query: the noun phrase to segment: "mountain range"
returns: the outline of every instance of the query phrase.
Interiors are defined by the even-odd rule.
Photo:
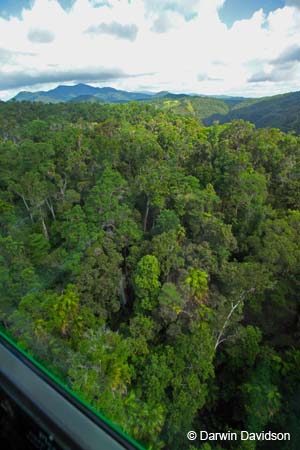
[[[285,131],[295,131],[300,134],[300,91],[262,98],[253,98],[233,97],[224,95],[218,96],[209,96],[190,94],[176,94],[165,91],[156,93],[142,92],[131,92],[115,89],[111,87],[95,87],[80,83],[73,86],[60,85],[53,90],[33,92],[23,91],[17,94],[11,101],[23,101],[49,103],[72,102],[115,103],[124,103],[135,101],[150,103],[161,109],[181,115],[194,117],[202,121],[204,125],[211,125],[216,122],[223,123],[236,119],[242,119],[252,122],[258,127],[277,127]]]

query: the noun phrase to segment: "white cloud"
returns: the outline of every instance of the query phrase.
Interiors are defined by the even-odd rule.
[[[28,32],[28,38],[31,42],[36,43],[49,43],[53,41],[55,37],[53,33],[52,32],[48,30],[38,29],[33,29]]]
[[[286,48],[272,63],[276,65],[277,64],[283,64],[293,62],[300,62],[300,45],[295,44]]]
[[[95,84],[110,84],[118,88],[134,90],[138,89],[183,91],[211,94],[263,95],[299,89],[293,68],[286,66],[279,69],[274,62],[288,51],[300,45],[300,10],[294,7],[297,2],[293,0],[293,6],[288,5],[265,15],[262,9],[256,11],[250,19],[235,22],[230,29],[221,21],[218,12],[225,0],[109,0],[102,2],[98,0],[76,0],[69,10],[64,10],[57,0],[34,0],[31,10],[23,10],[21,18],[0,19],[1,50],[0,55],[0,70],[2,78],[0,98],[7,98],[15,93],[16,87],[36,89],[45,83],[44,88],[52,87],[59,81],[70,82],[78,80],[91,81]],[[113,74],[105,78],[102,74]]]
[[[110,23],[100,23],[99,25],[90,27],[84,32],[91,34],[105,34],[114,36],[121,39],[127,39],[130,41],[134,41],[136,38],[138,30],[137,26],[133,24],[127,25],[123,25],[117,22],[112,22]]]
[[[33,71],[29,71],[25,73],[20,71],[0,72],[0,90],[4,88],[13,89],[21,87],[25,85],[30,86],[40,85],[46,83],[51,83],[68,82],[72,81],[77,82],[89,82],[100,81],[105,83],[108,82],[113,82],[116,80],[129,77],[130,75],[124,73],[117,69],[111,70],[107,70],[102,67],[96,68],[74,69],[70,68],[62,70],[51,67],[49,70],[40,72]]]

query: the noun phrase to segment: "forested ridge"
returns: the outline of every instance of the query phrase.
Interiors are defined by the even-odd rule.
[[[233,120],[241,119],[252,122],[258,127],[276,127],[283,131],[300,133],[300,91],[258,98],[200,96],[202,95],[175,94],[165,91],[150,94],[144,93],[121,91],[110,87],[98,88],[83,84],[78,84],[73,86],[59,86],[49,91],[33,92],[21,92],[11,100],[15,102],[21,102],[25,101],[45,103],[75,102],[110,103],[124,103],[134,101],[140,101],[149,103],[161,110],[175,114],[199,119],[206,126],[214,125],[216,122],[227,123]]]
[[[225,113],[213,113],[210,117],[206,117],[204,121],[205,125],[210,125],[217,120],[222,123],[237,119],[241,119],[252,122],[259,127],[277,127],[286,132],[295,131],[298,135],[300,132],[300,91],[294,92],[256,99],[247,99],[233,106],[231,110]]]
[[[149,104],[138,103],[111,105],[76,103],[46,105],[25,103],[0,103],[0,320],[5,330],[13,335],[20,346],[38,357],[75,391],[148,449],[201,450],[298,450],[300,440],[300,348],[299,344],[300,246],[300,137],[274,128],[257,129],[250,122],[236,121],[204,128],[196,118],[178,116]],[[219,432],[244,430],[290,432],[292,441],[188,443],[186,434],[189,430]]]

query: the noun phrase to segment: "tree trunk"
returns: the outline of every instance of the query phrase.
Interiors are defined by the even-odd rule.
[[[227,339],[224,336],[223,338],[225,330],[229,322],[232,315],[241,302],[242,300],[241,298],[234,306],[233,303],[230,311],[225,321],[221,330],[218,335],[215,345],[215,350],[217,350],[218,346]]]
[[[26,201],[25,197],[20,194],[18,194],[22,199],[26,209],[28,211],[31,221],[34,222],[33,217],[31,213],[30,209]]]
[[[64,178],[61,186],[59,187],[62,198],[64,199],[65,193],[67,186],[67,182],[66,178]]]
[[[51,201],[51,200],[46,199],[46,203],[49,209],[54,220],[56,220],[56,217],[53,205]]]
[[[44,235],[47,240],[49,240],[49,236],[47,228],[43,217],[41,215],[41,220],[43,229]]]
[[[148,217],[149,213],[150,205],[150,200],[148,196],[147,198],[146,209],[144,218],[144,222],[143,231],[146,232],[147,228]]]
[[[124,306],[127,304],[127,299],[125,291],[124,284],[125,278],[123,274],[120,279],[119,286],[119,291],[121,299],[121,303],[123,307]]]

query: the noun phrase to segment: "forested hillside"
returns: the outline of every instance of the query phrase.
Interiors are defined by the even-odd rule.
[[[227,99],[219,99],[210,97],[188,96],[182,95],[184,96],[168,94],[161,98],[156,98],[145,100],[165,111],[184,116],[198,118],[201,122],[202,120],[212,116],[217,116],[217,117],[225,115],[229,113],[232,107],[241,102],[241,100]]]
[[[274,129],[256,129],[254,125],[241,121],[209,127],[202,126],[197,118],[179,116],[150,104],[134,103],[124,105],[0,103],[0,318],[2,325],[24,349],[36,355],[74,390],[148,449],[191,450],[298,450],[300,439],[300,324],[299,320],[300,276],[300,137]],[[264,442],[189,443],[185,435],[189,430],[222,432],[232,430],[290,432],[293,440],[285,442]]]
[[[284,131],[294,131],[299,134],[300,132],[300,92],[294,92],[265,98],[257,99],[250,99],[241,102],[236,105],[226,114],[220,113],[213,114],[211,117],[207,117],[203,122],[207,125],[211,125],[217,119],[221,124],[236,119],[241,119],[252,122],[259,127],[277,127]]]
[[[210,126],[217,122],[222,124],[227,123],[233,120],[241,119],[253,123],[259,128],[268,127],[275,127],[285,131],[294,131],[299,134],[300,132],[300,92],[293,92],[269,97],[244,99],[240,98],[216,98],[210,97],[188,96],[178,97],[170,95],[165,98],[154,98],[147,101],[157,105],[161,109],[185,116],[198,118],[205,125]]]

